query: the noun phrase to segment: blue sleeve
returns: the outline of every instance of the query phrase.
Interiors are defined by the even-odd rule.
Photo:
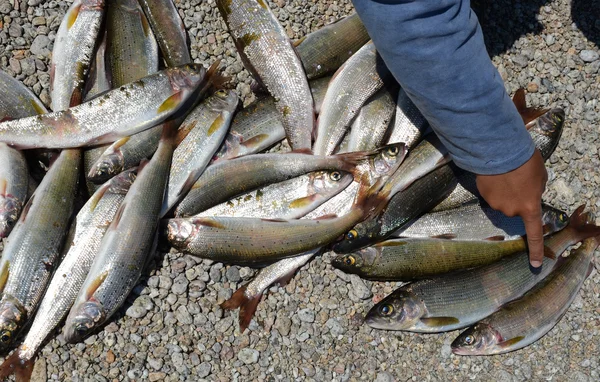
[[[479,174],[501,174],[517,168],[532,157],[535,147],[514,104],[506,92],[502,79],[490,59],[485,47],[481,28],[468,0],[353,0],[356,9],[383,60],[407,94],[431,124],[433,129],[448,149],[457,165],[466,170]]]

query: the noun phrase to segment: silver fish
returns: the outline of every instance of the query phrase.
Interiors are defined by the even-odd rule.
[[[429,129],[429,124],[425,118],[411,100],[403,89],[400,89],[398,95],[396,103],[396,109],[389,137],[387,143],[405,142],[410,151],[416,146]]]

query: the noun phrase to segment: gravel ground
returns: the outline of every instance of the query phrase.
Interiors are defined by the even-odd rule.
[[[449,345],[458,332],[436,335],[422,335],[374,330],[362,324],[363,314],[377,301],[394,289],[395,284],[366,282],[331,269],[329,254],[312,260],[286,287],[272,287],[261,303],[248,331],[242,335],[237,328],[237,313],[223,312],[218,305],[229,297],[235,289],[252,278],[255,270],[197,260],[180,254],[156,255],[127,304],[102,330],[76,346],[66,345],[60,334],[48,342],[34,368],[34,380],[112,381],[129,380],[171,381],[182,380],[367,380],[386,381],[403,380],[588,381],[600,381],[600,274],[594,271],[564,318],[547,336],[528,348],[502,356],[486,357],[459,357],[452,354]],[[600,208],[599,116],[600,66],[600,1],[480,0],[473,4],[482,22],[488,47],[510,93],[521,87],[528,88],[530,105],[565,108],[568,120],[560,145],[548,163],[550,180],[545,200],[571,213],[581,202]],[[69,3],[64,1],[0,0],[0,66],[30,87],[44,103],[49,104],[49,58],[57,29]],[[250,76],[243,68],[213,0],[175,0],[189,32],[193,59],[208,65],[219,57],[247,104],[253,99]],[[312,2],[279,0],[270,4],[291,38],[297,38],[353,11],[349,0]]]

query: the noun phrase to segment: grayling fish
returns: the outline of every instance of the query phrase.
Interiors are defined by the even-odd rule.
[[[261,82],[275,99],[275,104],[291,147],[295,150],[311,148],[311,136],[315,122],[312,96],[308,84],[301,61],[296,54],[285,31],[264,0],[216,0],[217,5],[222,16],[226,23],[245,66],[254,76],[256,80]]]
[[[544,256],[542,270],[537,275],[530,271],[528,263],[528,253],[523,252],[505,258],[493,264],[474,270],[467,270],[409,284],[400,288],[387,297],[370,310],[366,318],[366,323],[373,328],[392,330],[403,330],[417,332],[440,332],[458,329],[469,326],[491,314],[504,304],[521,296],[549,274],[556,261]],[[588,215],[582,212],[584,207],[580,206],[571,216],[569,226],[544,240],[547,251],[559,257],[569,246],[600,233],[600,227],[587,223]]]
[[[15,227],[7,239],[0,263],[0,291],[2,295],[0,302],[0,350],[7,350],[22,327],[30,320],[42,297],[56,264],[59,260],[60,250],[67,232],[77,190],[81,155],[79,149],[63,150],[51,167],[26,205]]]
[[[187,135],[178,145],[173,154],[163,214],[170,210],[173,206],[183,198],[201,175],[226,135],[239,99],[236,93],[232,91],[219,90],[212,96],[206,99],[191,111],[182,124],[179,131],[191,129]]]
[[[364,26],[356,13],[338,20],[315,31],[302,38],[295,43],[297,51],[309,79],[317,78],[329,74],[333,73],[357,51],[370,40],[370,38]]]
[[[79,105],[83,99],[83,92],[86,78],[89,72],[104,15],[105,0],[75,0],[67,11],[58,30],[54,44],[50,74],[50,86],[53,111],[61,111],[73,106]]]
[[[387,143],[392,143],[401,142],[405,143],[410,150],[416,146],[429,129],[429,124],[425,118],[411,100],[403,89],[400,89],[398,95],[396,103],[396,109],[390,133],[388,138]]]
[[[345,134],[352,121],[358,113],[362,105],[386,83],[392,80],[391,75],[376,52],[374,44],[370,41],[359,50],[339,68],[332,78],[323,101],[322,110],[319,115],[316,138],[313,148],[314,153],[318,155],[327,155],[333,153]]]
[[[203,87],[207,80],[206,71],[199,63],[180,67],[170,68],[110,91],[90,101],[66,110],[0,123],[0,141],[22,148],[33,148],[37,147],[54,148],[76,147],[111,142],[121,137],[131,135],[156,125],[175,113],[196,89]]]
[[[176,8],[171,0],[139,0],[139,3],[145,13],[160,47],[162,54],[167,66],[172,67],[188,64],[192,62],[190,55],[185,28]]]
[[[511,302],[459,335],[452,343],[452,350],[454,354],[465,355],[488,355],[505,353],[526,347],[541,338],[553,328],[566,312],[577,295],[585,280],[594,269],[592,261],[594,252],[600,242],[598,237],[586,239],[581,247],[572,252],[567,258],[561,257],[557,263],[552,273],[519,299]]]
[[[136,176],[135,169],[123,173],[113,178],[99,189],[87,202],[81,209],[72,225],[65,248],[63,250],[64,256],[50,283],[26,337],[19,347],[0,367],[0,376],[14,369],[24,371],[33,367],[32,363],[35,355],[43,342],[66,315],[74,302],[98,251],[102,237],[115,216],[119,207]]]
[[[66,341],[71,343],[79,341],[106,321],[122,304],[137,282],[155,241],[159,217],[167,182],[171,159],[175,144],[176,127],[172,124],[165,128],[158,150],[149,162],[142,166],[135,181],[124,199],[100,244],[96,257],[82,286],[67,318],[63,332]]]

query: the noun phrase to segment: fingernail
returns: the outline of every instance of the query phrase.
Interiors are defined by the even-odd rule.
[[[532,261],[529,267],[531,272],[536,275],[540,273],[542,269],[542,262],[538,261]]]

